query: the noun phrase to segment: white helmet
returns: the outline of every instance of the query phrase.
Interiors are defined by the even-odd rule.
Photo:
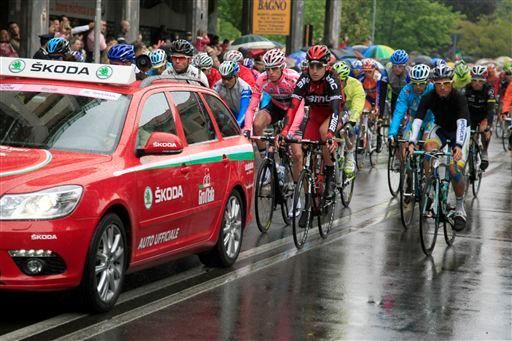
[[[201,69],[209,68],[213,66],[213,60],[207,53],[201,52],[194,56],[192,60],[192,64],[198,68]]]
[[[487,75],[487,66],[481,65],[474,65],[471,69],[471,74],[472,78],[481,78],[485,79]]]
[[[267,51],[264,55],[262,59],[265,66],[266,67],[284,66],[286,58],[285,57],[285,53],[280,49],[272,49]]]
[[[224,61],[232,61],[236,63],[237,63],[243,60],[243,55],[240,51],[236,50],[228,50],[224,55]]]
[[[429,66],[425,64],[417,64],[410,70],[409,75],[412,81],[427,81],[429,77],[430,73],[431,70]]]

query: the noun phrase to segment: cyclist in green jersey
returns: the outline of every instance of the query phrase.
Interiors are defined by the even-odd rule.
[[[334,64],[333,68],[337,73],[341,81],[346,100],[344,108],[344,112],[342,116],[344,120],[347,119],[351,126],[354,127],[358,121],[364,107],[366,94],[361,82],[355,78],[349,76],[352,67],[346,63],[341,61]],[[355,170],[354,147],[354,135],[353,133],[349,135],[351,148],[347,148],[347,160],[344,171],[350,176]]]

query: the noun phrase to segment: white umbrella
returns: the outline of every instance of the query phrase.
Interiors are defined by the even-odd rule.
[[[232,45],[228,48],[231,50],[236,50],[240,48],[251,49],[270,49],[274,48],[279,47],[277,44],[271,41],[252,41],[254,42],[249,42],[237,45]]]

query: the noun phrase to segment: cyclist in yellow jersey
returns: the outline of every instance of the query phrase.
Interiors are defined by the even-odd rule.
[[[351,126],[354,127],[360,118],[364,106],[366,94],[361,82],[355,78],[349,76],[351,68],[347,63],[341,61],[334,64],[333,68],[337,73],[342,83],[342,87],[345,94],[345,103],[343,116],[343,120],[347,119]],[[347,148],[347,160],[344,171],[349,175],[355,171],[354,146],[354,134],[349,132],[349,136],[351,148]],[[348,119],[344,117],[348,115]]]

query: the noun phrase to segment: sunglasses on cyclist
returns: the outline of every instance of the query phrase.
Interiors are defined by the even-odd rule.
[[[191,57],[183,56],[173,56],[175,55],[171,56],[171,60],[174,62],[183,62],[189,59]]]
[[[429,83],[426,81],[413,81],[411,82],[412,86],[425,86]]]
[[[205,72],[211,69],[211,67],[207,67],[209,68],[201,68],[201,71]]]
[[[326,64],[325,64],[318,62],[311,62],[307,64],[310,69],[322,69],[326,67]]]
[[[276,71],[281,70],[281,67],[280,66],[276,66],[274,67],[265,67],[265,69],[268,73],[269,71],[272,72],[278,72]]]
[[[233,76],[222,76],[222,80],[230,81],[231,80],[235,77]]]
[[[433,83],[436,85],[434,86],[442,86],[447,87],[452,85],[452,81],[437,81]]]
[[[484,83],[487,81],[484,79],[478,78],[474,78],[473,77],[472,82],[479,83]]]

